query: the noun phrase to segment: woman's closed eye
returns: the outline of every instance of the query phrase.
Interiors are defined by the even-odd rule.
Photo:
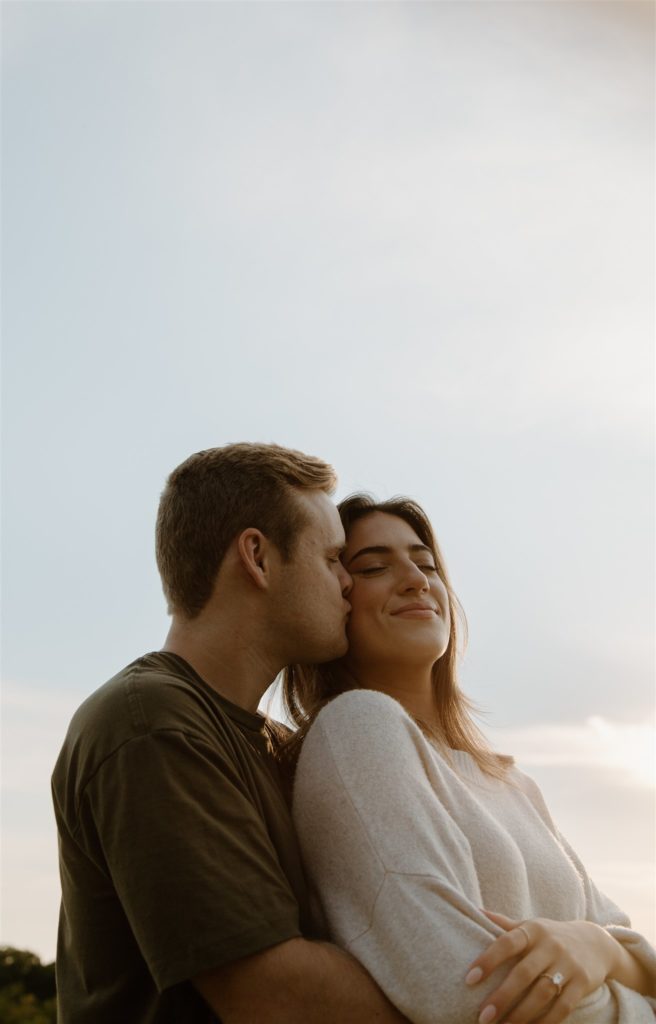
[[[388,567],[387,565],[375,565],[371,566],[367,566],[359,570],[354,570],[354,575],[371,576],[385,571]],[[417,564],[417,566],[423,573],[437,573],[437,567],[431,564]]]

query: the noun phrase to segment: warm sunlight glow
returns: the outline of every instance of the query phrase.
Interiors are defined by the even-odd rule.
[[[634,724],[623,724],[613,723],[596,716],[589,719],[586,724],[605,752],[604,760],[609,766],[613,766],[628,773],[632,780],[641,785],[656,786],[656,727],[650,723]]]
[[[497,748],[513,754],[521,765],[587,765],[616,771],[620,780],[642,787],[656,788],[656,726],[651,722],[633,723],[612,722],[599,716],[592,716],[579,726],[570,724],[527,727],[511,730],[489,730]]]

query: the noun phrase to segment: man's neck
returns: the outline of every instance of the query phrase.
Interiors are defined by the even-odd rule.
[[[250,712],[255,713],[262,697],[280,669],[259,647],[251,638],[241,635],[238,628],[231,624],[209,626],[200,620],[181,621],[174,618],[162,650],[176,654],[188,662],[201,678],[226,699]]]

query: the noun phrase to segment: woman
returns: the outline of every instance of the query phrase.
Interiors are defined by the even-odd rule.
[[[290,757],[299,755],[294,787],[294,814],[308,873],[322,905],[331,937],[362,961],[393,1003],[415,1024],[453,1024],[539,1021],[543,1024],[654,1024],[656,952],[630,928],[628,918],[594,887],[579,860],[555,828],[537,786],[507,759],[492,752],[473,722],[469,704],[455,682],[457,604],[427,517],[413,501],[399,498],[377,505],[366,495],[354,495],[339,506],[347,537],[343,563],[353,579],[348,655],[326,666],[290,666],[283,687],[288,711],[299,728],[290,745]]]

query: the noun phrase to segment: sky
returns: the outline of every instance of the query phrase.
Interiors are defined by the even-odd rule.
[[[555,818],[599,883],[655,941],[654,513],[654,4],[642,1],[274,2],[12,2],[2,6],[3,729],[1,942],[54,957],[59,888],[49,777],[71,714],[84,697],[140,653],[160,647],[169,626],[152,550],[156,506],[167,474],[193,451],[238,440],[273,441],[318,455],[336,466],[340,497],[363,488],[382,498],[407,492],[430,514],[470,628],[460,676],[492,741],[538,779]]]

